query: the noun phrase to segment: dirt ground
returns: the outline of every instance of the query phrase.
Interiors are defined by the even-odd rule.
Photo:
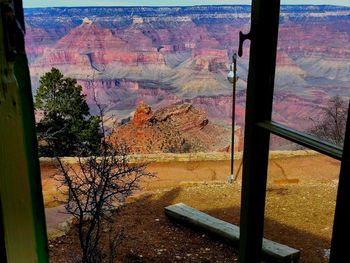
[[[230,161],[200,161],[196,162],[178,162],[156,163],[150,164],[148,169],[157,173],[157,177],[142,183],[143,191],[130,198],[125,206],[115,218],[116,233],[123,229],[124,237],[118,248],[118,262],[237,262],[237,249],[229,243],[210,236],[203,232],[173,222],[164,215],[164,207],[173,204],[181,202],[228,222],[239,225],[241,177],[241,173],[238,174],[238,180],[232,184],[226,183],[226,178],[229,173]],[[274,159],[270,161],[269,170],[265,217],[265,231],[264,236],[269,239],[301,250],[301,263],[308,263],[327,262],[327,251],[330,247],[330,243],[339,169],[339,162],[321,155]],[[49,243],[51,262],[69,262],[72,257],[78,253],[78,245],[75,233],[72,229],[67,236],[57,238]],[[53,207],[58,204],[54,197],[57,197],[56,183],[51,177],[54,167],[43,163],[42,168],[43,191],[46,207]],[[239,168],[240,160],[235,162],[235,170]]]

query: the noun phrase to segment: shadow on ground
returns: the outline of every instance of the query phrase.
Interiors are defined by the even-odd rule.
[[[164,213],[164,207],[181,202],[218,218],[234,224],[239,225],[239,213],[240,185],[216,184],[207,184],[183,187],[156,191],[152,193],[146,193],[130,200],[115,218],[116,229],[125,229],[125,237],[122,244],[118,249],[118,262],[223,262],[237,262],[237,248],[225,241],[209,235],[202,231],[179,224],[167,218]],[[326,262],[322,250],[330,247],[330,240],[282,223],[268,217],[265,221],[265,237],[269,239],[301,250],[301,263],[317,263]],[[60,238],[53,242],[50,250],[51,262],[66,262],[63,255],[71,253],[73,249],[77,250],[79,244],[75,241],[73,230],[68,236]],[[282,196],[287,194],[289,188],[280,188],[283,190],[268,190]]]

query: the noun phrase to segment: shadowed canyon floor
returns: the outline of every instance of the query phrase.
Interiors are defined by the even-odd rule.
[[[118,248],[118,262],[235,262],[237,258],[237,250],[229,244],[214,238],[202,232],[174,223],[165,217],[163,209],[168,205],[182,202],[223,220],[239,225],[239,215],[241,188],[241,172],[236,183],[230,185],[225,182],[226,178],[229,173],[229,161],[199,161],[195,162],[166,162],[150,164],[149,170],[157,172],[157,177],[143,182],[143,191],[130,198],[125,206],[115,218],[115,225],[118,231],[123,228],[124,236],[121,244]],[[266,206],[265,237],[301,250],[301,263],[327,262],[325,255],[330,246],[330,242],[339,168],[339,162],[320,155],[276,158],[270,160]],[[73,229],[67,235],[50,241],[50,250],[51,262],[68,262],[78,250],[78,240]],[[55,187],[56,183],[50,176],[54,170],[54,166],[42,163],[42,178],[45,203],[48,208],[59,204],[53,199],[57,194]],[[237,170],[241,160],[237,160],[235,166]]]

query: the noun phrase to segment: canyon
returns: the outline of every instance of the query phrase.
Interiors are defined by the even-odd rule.
[[[54,67],[58,68],[64,75],[75,78],[82,87],[92,111],[97,112],[92,96],[96,94],[99,101],[106,109],[108,114],[115,117],[119,121],[136,118],[140,105],[150,105],[152,113],[176,110],[179,105],[191,105],[201,118],[207,118],[210,124],[215,126],[213,137],[222,138],[211,142],[216,142],[216,147],[209,143],[197,150],[217,150],[228,145],[230,133],[220,132],[231,127],[232,85],[226,79],[233,50],[237,50],[239,31],[248,32],[250,20],[250,6],[239,5],[229,6],[217,6],[169,7],[97,7],[41,8],[25,9],[26,27],[26,50],[29,61],[33,91],[38,87],[40,76]],[[298,130],[307,131],[321,113],[329,98],[336,95],[349,99],[350,75],[350,8],[335,6],[286,5],[281,7],[273,113],[273,119]],[[245,45],[244,54],[237,62],[239,77],[237,84],[236,105],[236,124],[244,128],[245,93],[249,59],[249,46]],[[182,139],[184,131],[180,129],[178,133]],[[170,122],[166,125],[175,125],[177,122]],[[155,147],[155,151],[163,149]],[[186,114],[184,118],[190,120]]]

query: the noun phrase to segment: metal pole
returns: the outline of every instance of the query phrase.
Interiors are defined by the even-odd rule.
[[[232,96],[232,127],[231,146],[231,166],[229,179],[229,183],[233,183],[235,179],[234,170],[234,149],[235,125],[235,103],[236,85],[237,77],[236,75],[237,67],[236,63],[237,59],[237,54],[234,52],[232,56],[233,76],[232,89],[233,87]]]

